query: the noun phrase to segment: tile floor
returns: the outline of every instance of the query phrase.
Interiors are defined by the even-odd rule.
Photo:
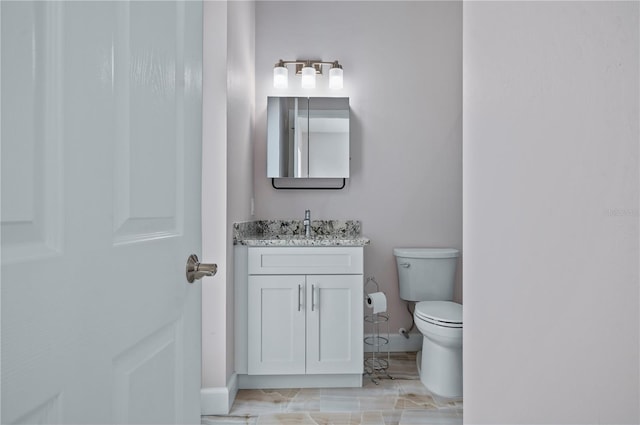
[[[415,363],[415,353],[392,353],[389,372],[395,379],[382,379],[377,386],[367,376],[363,377],[363,388],[286,389],[258,390],[240,390],[228,416],[202,416],[202,425],[279,425],[283,424],[304,425],[445,425],[462,424],[463,406],[462,400],[444,399],[430,394],[419,380]]]

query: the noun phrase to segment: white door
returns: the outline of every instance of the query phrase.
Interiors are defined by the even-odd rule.
[[[307,303],[309,307],[307,311],[306,362],[306,374],[318,374],[363,373],[363,328],[362,324],[363,310],[363,294],[362,275],[309,275],[307,279]]]
[[[248,375],[277,374],[305,374],[305,275],[271,275],[269,276],[249,276],[248,287]]]
[[[199,2],[13,2],[1,1],[2,270],[2,423],[199,423],[200,374],[200,283],[188,284],[184,278],[187,255],[201,250],[200,201],[202,14]]]

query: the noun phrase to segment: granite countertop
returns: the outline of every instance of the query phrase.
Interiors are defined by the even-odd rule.
[[[236,244],[251,246],[341,246],[362,246],[370,244],[370,240],[364,236],[354,237],[340,237],[323,235],[317,236],[306,237],[302,235],[273,235],[269,236],[259,235],[249,235],[237,240]]]
[[[311,237],[304,237],[304,227],[301,220],[258,220],[249,222],[233,223],[233,238],[234,244],[252,246],[305,246],[309,247],[316,246],[364,246],[369,244],[370,240],[361,234],[361,226],[359,221],[351,220],[312,220],[311,225]]]

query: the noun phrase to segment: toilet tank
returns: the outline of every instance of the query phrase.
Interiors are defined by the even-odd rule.
[[[401,299],[409,301],[448,301],[453,299],[456,267],[459,250],[451,248],[395,248],[393,252],[396,259],[400,295]]]

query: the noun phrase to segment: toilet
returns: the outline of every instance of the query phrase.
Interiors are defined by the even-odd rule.
[[[413,319],[418,329],[423,336],[423,346],[416,359],[421,382],[434,394],[449,398],[462,398],[462,305],[452,301],[454,289],[456,268],[459,250],[450,248],[395,248],[393,252],[396,259],[400,296],[403,300],[416,302]]]

